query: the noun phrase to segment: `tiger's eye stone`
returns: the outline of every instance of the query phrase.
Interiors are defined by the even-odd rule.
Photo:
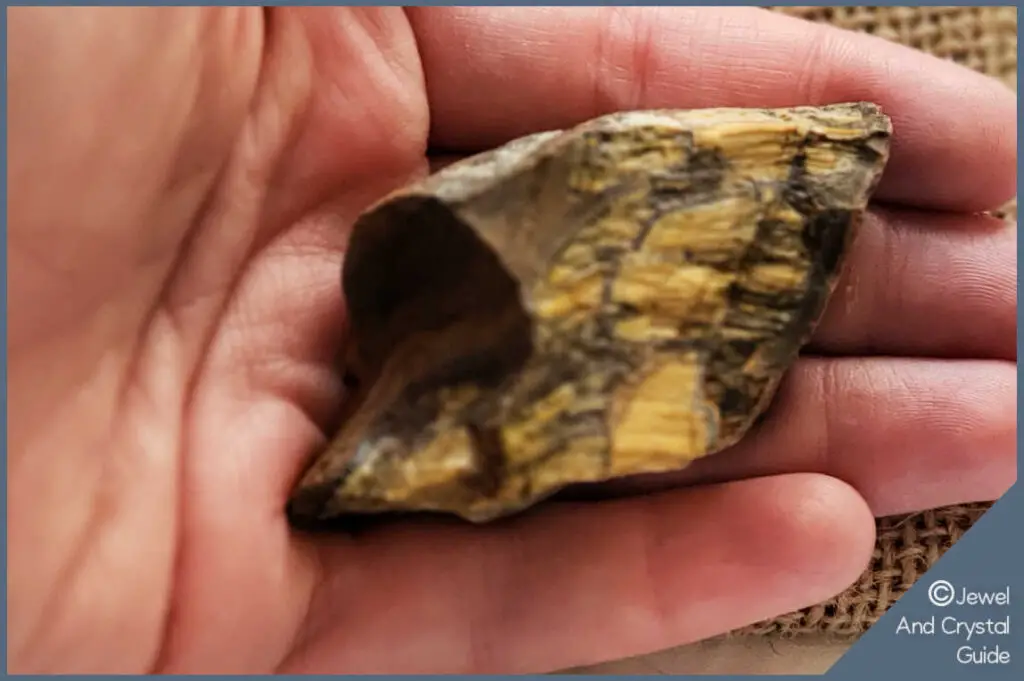
[[[670,471],[737,443],[765,411],[782,377],[809,338],[835,285],[856,228],[887,162],[892,129],[889,119],[872,103],[851,103],[818,107],[641,111],[603,116],[568,130],[535,134],[461,161],[382,199],[355,224],[341,277],[353,336],[349,371],[359,387],[339,432],[298,481],[288,509],[293,518],[315,519],[385,511],[435,511],[483,522],[519,511],[572,484],[605,481],[627,475]]]

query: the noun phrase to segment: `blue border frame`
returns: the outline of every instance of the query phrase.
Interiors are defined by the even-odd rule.
[[[956,545],[868,632],[827,673],[838,679],[859,679],[884,673],[884,678],[905,678],[910,674],[933,681],[951,678],[1019,678],[1024,668],[1024,580],[1024,545],[1005,541],[1019,529],[1024,518],[1024,497],[1016,483]],[[985,665],[956,664],[957,636],[942,634],[942,625],[952,617],[962,622],[1017,621],[1017,629],[1008,634],[990,633],[972,638],[972,646],[999,647],[1013,658],[1009,664]],[[696,5],[713,3],[661,2],[633,2],[611,3],[568,2],[540,3],[510,2],[455,3],[439,2],[412,2],[405,5],[450,5],[471,4],[489,6],[539,5],[562,6],[614,4],[623,5]],[[960,594],[963,590],[1006,595],[1006,605],[999,602],[960,606],[944,603],[949,593]],[[6,275],[7,227],[7,89],[3,93],[3,157],[5,181],[2,196],[4,208],[3,225],[4,270]],[[7,484],[3,485],[3,569],[7,577]],[[0,282],[4,311],[3,353],[7,357],[7,276]],[[7,433],[7,361],[3,365],[3,431]],[[3,61],[6,80],[7,11],[3,12]],[[189,5],[194,3],[163,1],[152,5]],[[13,2],[4,7],[49,4]],[[726,1],[714,5],[759,5]],[[935,633],[926,632],[928,621],[935,623]],[[6,635],[3,653],[5,673],[7,668]],[[70,2],[63,5],[93,5],[86,2]],[[139,3],[114,2],[109,5],[134,5]],[[313,2],[305,3],[278,3],[319,5],[330,3]],[[828,6],[846,6],[854,3],[835,3]],[[376,3],[355,2],[351,5],[371,5]],[[774,5],[794,5],[798,3],[778,2]],[[1019,3],[994,3],[1018,7]],[[1018,439],[1018,463],[1022,456]],[[6,437],[3,454],[6,463]],[[7,617],[2,626],[6,634]],[[1011,596],[1011,589],[1021,590]],[[6,465],[3,473],[6,484]]]

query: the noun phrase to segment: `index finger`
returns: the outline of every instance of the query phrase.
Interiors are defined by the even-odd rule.
[[[877,193],[879,199],[922,207],[974,211],[993,209],[1014,196],[1016,184],[1016,96],[997,81],[960,66],[883,39],[813,23],[756,8],[661,7],[465,8],[407,9],[419,46],[432,113],[432,145],[447,150],[473,152],[534,131],[566,127],[608,112],[631,109],[727,106],[775,107],[861,100],[876,102],[892,118],[895,132],[890,163]]]

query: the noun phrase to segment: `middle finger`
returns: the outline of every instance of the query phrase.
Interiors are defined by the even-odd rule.
[[[961,215],[874,209],[867,214],[848,256],[848,263],[808,350],[828,355],[875,355],[1016,360],[1016,230],[1004,221],[979,215]]]
[[[955,214],[873,207],[867,213],[847,257],[849,261],[807,350],[814,354],[867,356],[873,355],[1016,360],[1016,228],[1005,221],[978,214]],[[464,157],[452,155],[431,158],[432,173]]]

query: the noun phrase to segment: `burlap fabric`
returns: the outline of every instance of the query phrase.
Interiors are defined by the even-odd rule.
[[[878,537],[871,565],[852,587],[829,601],[739,630],[736,635],[784,635],[825,634],[853,638],[863,633],[953,545],[991,505],[979,503],[941,508],[921,513],[878,519]],[[771,9],[813,21],[826,22],[848,29],[868,32],[963,64],[999,79],[1016,91],[1017,61],[1017,24],[1015,7],[775,7]],[[1016,202],[1012,202],[1001,212],[1016,218]]]

